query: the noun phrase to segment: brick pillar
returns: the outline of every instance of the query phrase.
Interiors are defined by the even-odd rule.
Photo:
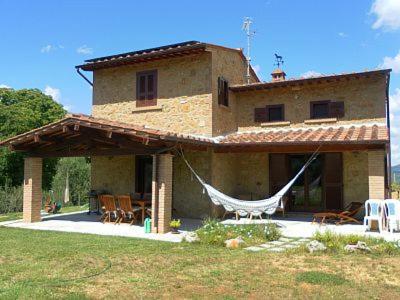
[[[369,189],[369,199],[385,199],[385,151],[380,150],[378,151],[368,151],[368,167]]]
[[[152,206],[151,221],[152,219],[151,226],[151,232],[153,233],[157,233],[158,225],[158,189],[157,174],[158,156],[153,154],[152,178]]]
[[[169,224],[171,220],[172,214],[172,198],[173,170],[173,155],[167,154],[161,154],[163,155],[158,155],[153,158],[153,163],[156,162],[156,165],[153,164],[153,197],[152,201],[153,209],[153,217],[152,215],[153,225],[152,232],[165,233],[169,232],[170,230]]]
[[[37,158],[29,157],[24,159],[24,181],[23,204],[23,220],[28,223],[37,222],[41,221],[41,217],[40,213],[42,204],[42,158]]]

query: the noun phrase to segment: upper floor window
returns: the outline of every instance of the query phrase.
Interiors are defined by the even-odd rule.
[[[283,104],[279,104],[277,105],[267,105],[266,107],[260,108],[255,108],[255,113],[254,118],[255,116],[255,122],[276,122],[283,121],[285,120],[284,113],[284,106]]]
[[[150,71],[138,72],[136,75],[136,107],[148,106],[152,106],[157,104],[157,70],[152,70]]]
[[[266,106],[267,114],[267,121],[270,122],[284,121],[284,105],[282,104],[278,104],[280,105],[268,105]]]
[[[227,80],[222,77],[218,77],[218,104],[220,105],[229,106],[229,85]]]
[[[310,102],[310,118],[313,119],[334,118],[340,118],[344,116],[344,102],[342,101],[337,101],[325,100],[323,101],[314,101]]]

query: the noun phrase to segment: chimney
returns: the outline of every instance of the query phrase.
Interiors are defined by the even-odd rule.
[[[286,74],[284,71],[279,68],[275,69],[271,74],[272,78],[272,82],[283,81],[285,80]]]

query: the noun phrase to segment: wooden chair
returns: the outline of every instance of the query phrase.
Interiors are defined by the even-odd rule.
[[[280,206],[277,207],[276,212],[280,212],[278,211],[282,212],[282,217],[285,217],[285,211],[288,200],[288,197],[286,196],[285,195],[282,199],[283,207],[282,209]]]
[[[136,214],[141,211],[141,207],[133,207],[132,205],[132,201],[131,196],[127,195],[118,195],[117,198],[119,205],[120,209],[119,214],[120,212],[117,222],[119,224],[128,217],[131,219],[130,225],[137,221]]]
[[[363,206],[363,204],[359,202],[351,202],[343,211],[339,212],[323,212],[314,214],[312,223],[314,223],[319,219],[321,219],[320,224],[322,224],[327,220],[336,220],[336,225],[340,225],[346,223],[354,223],[361,224],[361,222],[356,219],[355,218],[356,214],[360,211]]]
[[[116,205],[115,198],[113,195],[100,195],[100,200],[102,207],[104,211],[100,219],[103,223],[107,222],[111,222],[111,218],[112,214],[113,214],[116,220],[115,223],[118,220],[119,216],[118,209]]]

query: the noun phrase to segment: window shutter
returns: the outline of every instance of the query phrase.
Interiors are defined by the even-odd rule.
[[[146,76],[144,75],[140,75],[138,76],[137,77],[137,82],[136,89],[137,91],[136,96],[137,100],[145,100],[146,98]]]
[[[267,122],[268,117],[267,114],[267,109],[265,108],[255,108],[254,111],[254,121],[257,122]]]
[[[228,81],[225,80],[224,83],[224,92],[223,97],[224,101],[223,101],[225,106],[229,106],[229,94],[228,85]]]
[[[220,104],[221,105],[223,101],[223,85],[222,78],[220,77],[218,77],[218,104]]]
[[[337,101],[333,102],[330,102],[329,105],[329,111],[330,117],[335,118],[343,118],[344,116],[344,102],[342,101]]]

